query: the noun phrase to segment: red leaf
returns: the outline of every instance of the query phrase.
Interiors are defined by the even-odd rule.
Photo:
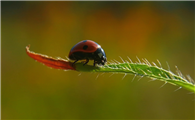
[[[71,70],[75,70],[75,69],[72,65],[72,63],[66,60],[62,59],[57,59],[50,57],[46,55],[35,53],[29,50],[30,46],[29,44],[27,47],[26,45],[26,51],[28,55],[29,56],[34,59],[37,60],[37,61],[42,63],[46,65],[47,66],[57,69]]]

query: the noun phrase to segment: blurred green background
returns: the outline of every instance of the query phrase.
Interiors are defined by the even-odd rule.
[[[194,94],[189,94],[189,91],[182,89],[174,92],[178,87],[167,84],[161,88],[159,87],[165,83],[160,81],[149,82],[150,78],[143,78],[139,81],[137,76],[132,83],[133,75],[128,75],[123,79],[123,74],[115,74],[110,77],[111,73],[100,74],[96,73],[82,73],[74,71],[67,71],[52,69],[41,64],[28,57],[25,52],[25,48],[29,43],[32,51],[48,55],[54,57],[60,57],[65,58],[68,54],[71,48],[79,41],[88,39],[93,40],[100,44],[106,53],[108,61],[115,59],[121,61],[119,56],[126,60],[128,55],[135,63],[137,55],[140,58],[146,58],[151,62],[160,59],[163,68],[167,69],[166,60],[169,64],[171,69],[175,74],[175,66],[176,64],[184,75],[189,74],[194,80],[194,2],[135,2],[131,1],[125,2],[121,2],[117,1],[113,2],[93,2],[67,2],[69,1],[54,2],[50,1],[46,2],[38,2],[22,1],[18,2],[4,1],[1,4],[1,16],[2,33],[1,41],[2,59],[1,96],[2,112],[1,114],[3,119],[47,119],[51,118],[66,119],[146,119],[190,119],[194,118]]]

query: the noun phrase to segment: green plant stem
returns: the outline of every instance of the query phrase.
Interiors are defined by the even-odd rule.
[[[166,70],[155,65],[153,66],[148,63],[120,63],[116,64],[116,63],[103,66],[94,67],[94,66],[87,65],[83,66],[83,63],[77,63],[75,64],[77,72],[78,71],[87,72],[106,72],[117,73],[130,74],[134,74],[138,76],[144,76],[148,77],[152,79],[160,80],[177,86],[180,87],[184,88],[194,93],[195,93],[195,85],[184,77],[179,71],[178,74],[179,75],[176,75],[170,71]]]

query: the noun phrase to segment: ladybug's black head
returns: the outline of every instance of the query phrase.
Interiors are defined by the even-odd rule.
[[[104,55],[102,61],[101,59],[101,64],[104,65],[107,61],[106,55],[105,57]]]
[[[97,48],[96,52],[95,50],[95,54],[96,58],[95,56],[94,60],[97,64],[101,64],[104,65],[107,61],[107,60],[104,50],[100,47],[101,48]]]

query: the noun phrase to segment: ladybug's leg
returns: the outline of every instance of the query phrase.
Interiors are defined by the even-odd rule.
[[[93,66],[95,67],[95,64],[98,63],[94,60]]]
[[[79,60],[75,60],[77,61],[74,61],[72,65],[73,65]]]
[[[89,62],[89,59],[86,59],[86,61],[83,65],[83,66]]]

